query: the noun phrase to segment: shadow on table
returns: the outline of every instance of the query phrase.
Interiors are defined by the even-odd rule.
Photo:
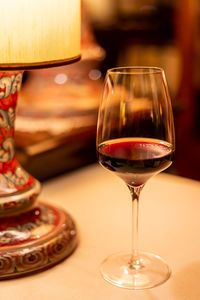
[[[174,295],[174,299],[181,300],[195,300],[200,299],[200,261],[196,261],[198,262],[194,262],[183,269],[179,272],[175,274],[174,275],[172,289],[172,294]]]
[[[148,300],[159,300],[159,298],[158,298],[154,295],[153,294],[151,289],[147,289],[145,292],[145,294],[148,298]]]

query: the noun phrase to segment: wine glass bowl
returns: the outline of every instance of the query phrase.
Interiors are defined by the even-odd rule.
[[[149,179],[167,168],[172,164],[175,145],[174,126],[172,108],[164,72],[161,68],[145,67],[126,67],[124,68],[116,68],[108,70],[106,75],[104,88],[99,110],[97,129],[97,150],[99,162],[101,165],[121,178],[126,184],[131,192],[132,200],[132,251],[128,254],[114,254],[107,258],[101,265],[101,273],[106,280],[118,286],[133,289],[140,289],[152,287],[160,284],[168,279],[170,275],[170,271],[166,263],[159,257],[153,254],[138,251],[138,208],[140,192]]]

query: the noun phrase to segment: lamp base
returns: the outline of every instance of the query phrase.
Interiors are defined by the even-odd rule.
[[[0,280],[19,277],[49,268],[62,260],[71,254],[77,245],[77,233],[75,225],[71,217],[64,211],[48,204],[40,203],[38,205],[28,212],[16,216],[1,218],[0,221]]]

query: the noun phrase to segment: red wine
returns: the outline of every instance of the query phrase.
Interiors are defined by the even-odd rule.
[[[173,151],[172,145],[164,141],[159,140],[155,139],[143,138],[121,138],[107,141],[99,145],[98,150],[98,156],[100,164],[109,170],[114,172],[125,181],[128,185],[136,186],[144,184],[149,178],[158,173],[169,167],[172,163]]]

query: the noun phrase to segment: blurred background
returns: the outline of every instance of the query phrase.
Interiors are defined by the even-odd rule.
[[[107,69],[117,66],[154,66],[161,67],[165,70],[170,92],[174,113],[176,133],[176,152],[174,165],[167,171],[177,175],[200,180],[200,39],[200,0],[82,0],[82,60],[74,64],[58,68],[26,72],[24,75],[23,84],[19,97],[16,125],[16,145],[18,158],[25,169],[38,179],[42,181],[63,173],[71,171],[96,161],[95,145],[97,113],[102,91],[103,80]]]

